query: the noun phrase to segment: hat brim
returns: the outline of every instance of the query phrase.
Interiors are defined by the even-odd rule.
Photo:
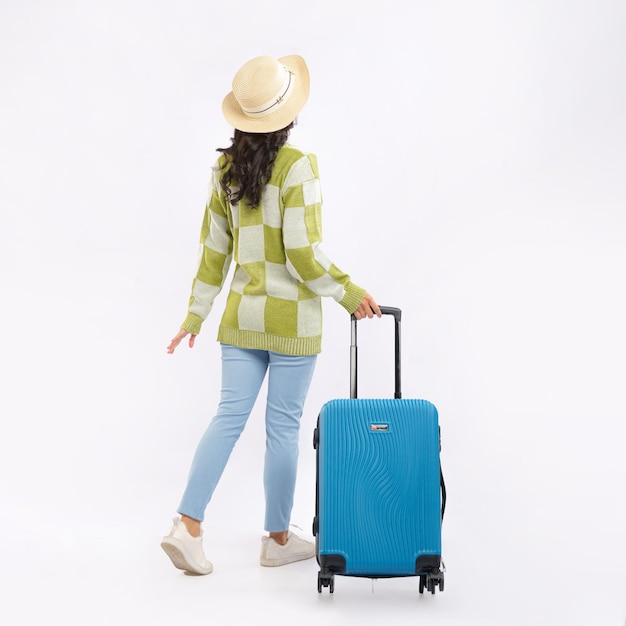
[[[277,111],[261,118],[253,118],[247,115],[241,108],[232,91],[223,99],[222,108],[224,117],[234,128],[245,132],[256,133],[262,133],[273,132],[284,128],[294,121],[308,99],[310,84],[310,78],[308,68],[303,58],[298,55],[289,55],[278,59],[278,61],[294,72],[296,80],[293,91],[289,97]]]

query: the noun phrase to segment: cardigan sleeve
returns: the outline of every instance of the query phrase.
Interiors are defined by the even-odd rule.
[[[288,272],[318,296],[331,297],[345,308],[349,313],[353,313],[358,307],[367,291],[352,282],[349,275],[341,270],[329,260],[320,247],[322,239],[322,224],[321,213],[322,199],[316,156],[309,154],[302,157],[291,166],[282,187],[282,198],[284,209],[282,233]]]
[[[219,196],[218,170],[214,169],[209,200],[207,201],[201,230],[197,272],[193,280],[187,316],[180,327],[195,335],[199,333],[203,322],[210,312],[216,296],[220,293],[229,270],[232,258],[233,238],[224,203],[228,200]]]

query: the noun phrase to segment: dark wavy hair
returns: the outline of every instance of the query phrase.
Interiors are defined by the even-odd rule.
[[[236,204],[245,199],[251,208],[258,209],[264,187],[270,179],[273,166],[279,150],[286,142],[294,124],[293,122],[284,128],[277,131],[266,133],[249,133],[235,129],[234,136],[231,140],[231,147],[216,149],[227,157],[223,166],[220,183],[231,204]],[[236,191],[231,190],[231,186],[237,186]]]

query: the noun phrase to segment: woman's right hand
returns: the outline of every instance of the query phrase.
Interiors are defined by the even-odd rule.
[[[357,320],[362,319],[366,317],[371,318],[375,315],[378,317],[382,317],[382,314],[379,307],[372,296],[366,293],[362,301],[357,308],[353,313]]]
[[[175,350],[182,340],[188,335],[190,335],[189,342],[189,346],[191,349],[194,345],[196,336],[197,335],[190,333],[186,330],[181,328],[175,337],[171,341],[167,349],[167,354],[173,354]]]

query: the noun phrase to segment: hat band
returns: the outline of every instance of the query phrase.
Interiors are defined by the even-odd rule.
[[[245,114],[252,117],[259,116],[267,113],[270,109],[277,110],[285,103],[294,88],[295,82],[295,74],[288,68],[284,66],[285,74],[285,78],[277,96],[257,107],[244,107],[240,105]]]

